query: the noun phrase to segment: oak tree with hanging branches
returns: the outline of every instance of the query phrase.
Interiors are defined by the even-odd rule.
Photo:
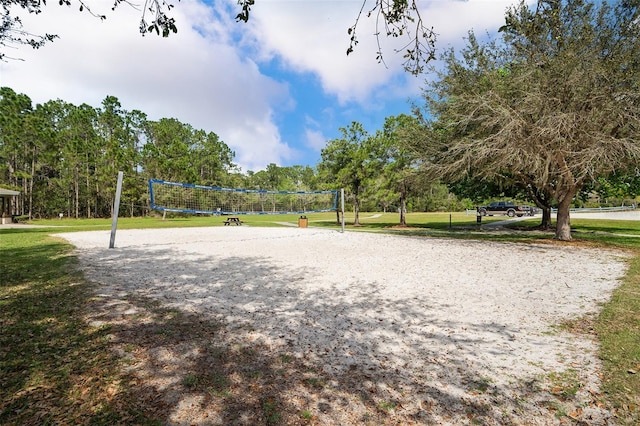
[[[430,131],[421,146],[429,173],[454,179],[469,177],[485,179],[506,179],[527,189],[539,206],[549,207],[551,200],[558,205],[556,236],[559,240],[571,240],[570,207],[576,195],[587,183],[613,172],[636,166],[640,153],[640,62],[638,56],[640,45],[639,4],[637,0],[612,3],[577,0],[542,0],[531,7],[524,2],[508,10],[499,40],[482,43],[470,32],[466,47],[458,54],[451,49],[444,58],[445,66],[425,91],[425,117],[430,117]]]

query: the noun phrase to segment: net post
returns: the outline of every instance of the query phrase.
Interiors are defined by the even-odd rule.
[[[115,238],[116,231],[118,218],[121,193],[123,178],[123,172],[119,170],[117,180],[117,184],[115,198],[113,210],[112,224],[110,240],[109,247],[110,249],[114,248]]]
[[[152,210],[155,209],[155,197],[153,189],[153,179],[149,179],[148,184],[149,195],[150,203],[150,207]]]
[[[345,229],[345,225],[344,206],[344,188],[341,188],[341,216],[342,214],[341,221],[341,232],[344,233]]]

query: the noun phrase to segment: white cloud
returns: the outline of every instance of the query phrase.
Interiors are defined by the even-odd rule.
[[[438,48],[442,50],[450,46],[462,46],[463,38],[467,36],[469,30],[473,30],[477,36],[482,36],[486,32],[495,33],[504,23],[505,12],[510,5],[517,4],[516,0],[485,0],[451,1],[442,1],[426,2],[426,6],[422,10],[422,17],[433,27],[438,36]]]
[[[372,88],[383,85],[387,80],[402,72],[396,65],[397,61],[396,55],[389,54],[386,58],[389,65],[388,69],[376,62],[375,55],[377,48],[372,19],[362,19],[357,29],[359,43],[353,53],[347,56],[346,51],[349,45],[347,30],[356,20],[361,2],[357,1],[313,1],[257,0],[254,14],[249,26],[264,60],[276,56],[281,57],[286,66],[298,72],[311,72],[317,74],[326,92],[335,95],[342,104],[351,101],[365,102],[369,99]],[[381,42],[386,45],[391,41],[382,36]]]
[[[402,71],[403,56],[395,51],[406,45],[408,39],[385,37],[383,29],[376,29],[375,13],[370,17],[365,16],[369,9],[365,8],[358,24],[357,33],[359,42],[354,52],[347,57],[346,50],[349,44],[347,29],[354,24],[362,4],[362,0],[331,1],[327,0],[305,1],[271,0],[257,0],[250,27],[256,44],[261,48],[261,58],[281,57],[289,68],[302,72],[311,72],[317,74],[326,92],[334,94],[342,105],[352,100],[365,105],[376,99],[378,93],[384,92],[384,97],[402,98],[419,93],[419,86],[412,77]],[[503,23],[505,9],[515,0],[471,0],[467,1],[418,1],[426,27],[433,27],[438,36],[438,50],[451,45],[461,45],[469,29],[473,29],[479,34],[488,31],[494,31]],[[379,40],[387,67],[376,62]],[[374,34],[381,30],[382,34],[378,40]],[[375,0],[369,0],[368,7],[373,6]]]
[[[310,129],[308,127],[305,131],[306,146],[314,150],[315,151],[319,151],[323,149],[326,145],[327,139],[321,131]]]

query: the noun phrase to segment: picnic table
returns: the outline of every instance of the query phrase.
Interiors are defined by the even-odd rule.
[[[223,222],[225,226],[232,224],[238,225],[238,226],[242,224],[242,221],[237,217],[227,217],[225,221]]]

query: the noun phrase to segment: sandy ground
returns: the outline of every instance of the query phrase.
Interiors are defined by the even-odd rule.
[[[284,348],[295,357],[321,367],[328,376],[338,378],[356,369],[363,372],[362,385],[381,388],[400,410],[411,412],[415,424],[474,424],[466,406],[484,407],[483,424],[562,424],[557,405],[585,424],[609,424],[612,416],[598,403],[599,367],[594,340],[587,334],[571,334],[556,326],[564,321],[596,313],[617,285],[626,268],[622,253],[553,245],[519,245],[294,228],[255,228],[243,226],[189,229],[119,230],[115,249],[108,250],[109,232],[70,233],[61,235],[76,246],[87,278],[99,284],[98,294],[104,297],[146,296],[168,306],[222,321],[229,332],[241,339],[263,343],[275,349]],[[574,398],[556,400],[550,376],[567,371],[579,376],[580,387]],[[336,414],[325,413],[315,424],[345,424]],[[345,411],[362,409],[355,403]],[[420,411],[428,415],[420,422]]]

